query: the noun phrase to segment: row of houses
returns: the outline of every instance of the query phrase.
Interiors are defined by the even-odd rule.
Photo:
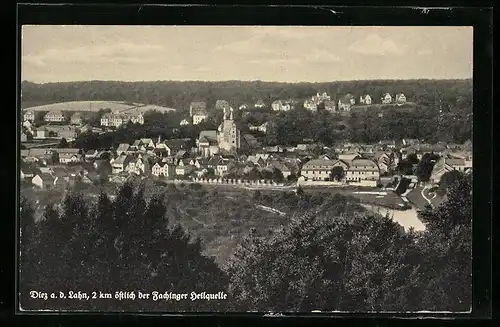
[[[37,139],[56,138],[60,139],[64,138],[67,140],[71,140],[76,138],[79,134],[84,133],[89,131],[98,132],[102,132],[102,130],[98,128],[95,128],[87,124],[82,126],[67,125],[63,125],[50,123],[37,127],[36,127],[29,121],[24,121],[22,124],[21,142],[26,142],[27,140],[32,138]]]
[[[441,177],[446,173],[455,170],[464,173],[470,173],[472,170],[472,155],[465,153],[452,153],[454,154],[449,154],[439,159],[435,164],[430,178],[430,182],[435,184],[439,183]]]
[[[309,161],[302,166],[301,174],[306,180],[319,181],[329,181],[333,180],[332,172],[335,166],[341,167],[344,172],[344,175],[340,181],[345,182],[367,182],[373,184],[374,187],[377,186],[380,176],[380,171],[378,165],[373,160],[362,158],[356,158],[352,160],[344,160],[314,159]]]
[[[66,118],[62,112],[62,111],[53,110],[46,113],[42,119],[46,122],[54,122],[58,123],[62,122],[66,122]],[[70,116],[69,121],[71,125],[81,125],[83,122],[81,114],[77,112]],[[34,122],[35,118],[35,112],[32,110],[25,110],[23,114],[23,121],[28,122]]]

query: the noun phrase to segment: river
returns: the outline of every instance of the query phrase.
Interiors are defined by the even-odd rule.
[[[390,217],[404,227],[405,231],[407,231],[412,227],[417,231],[421,231],[425,230],[424,224],[418,219],[417,214],[417,210],[413,208],[408,210],[396,210],[374,205],[366,204],[362,204],[362,206],[372,211],[380,214],[385,216],[388,213]]]

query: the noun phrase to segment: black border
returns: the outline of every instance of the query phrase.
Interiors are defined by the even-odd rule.
[[[435,317],[471,318],[479,318],[491,315],[491,264],[492,168],[492,46],[492,18],[493,12],[491,8],[444,8],[426,9],[422,7],[329,7],[325,5],[295,5],[279,6],[253,5],[233,6],[229,5],[159,6],[144,4],[118,6],[116,4],[88,5],[18,5],[17,12],[16,31],[20,32],[20,24],[75,24],[126,25],[359,25],[381,25],[404,26],[433,25],[474,26],[474,174],[474,178],[473,269],[473,314],[449,315],[430,314]],[[355,322],[364,316],[363,323],[389,323],[387,319],[397,315],[391,314],[368,315],[364,314],[349,314]],[[315,314],[291,314],[286,316],[315,317],[314,323],[330,321]],[[20,82],[19,60],[16,52],[17,101],[21,94],[17,87]],[[13,292],[1,292],[8,298],[0,300],[3,306],[9,302],[9,294],[15,294],[16,284],[12,282]],[[77,319],[82,322],[95,320],[95,314],[86,314],[88,318],[79,313]],[[263,314],[223,314],[230,317],[245,316],[259,319]],[[114,316],[107,315],[104,319],[109,322],[122,320]],[[36,314],[31,313],[27,316],[23,316],[22,320],[33,321]],[[40,317],[46,322],[53,320],[54,315]],[[427,317],[427,315],[411,314],[406,318]],[[9,308],[14,311],[17,306],[17,297]],[[18,192],[16,187],[15,202],[17,208]],[[9,178],[15,178],[17,183],[18,171]],[[16,35],[16,43],[19,48],[20,38]],[[404,320],[404,323],[414,323],[416,320]],[[138,315],[127,316],[131,320]],[[274,323],[283,319],[269,320]],[[335,317],[347,318],[342,314]],[[174,321],[179,319],[172,317],[168,317]],[[18,136],[16,122],[16,141]],[[188,317],[195,320],[200,317]]]

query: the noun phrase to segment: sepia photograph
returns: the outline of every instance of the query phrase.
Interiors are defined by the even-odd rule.
[[[397,26],[129,25],[22,25],[20,40],[20,99],[18,111],[19,243],[18,307],[21,312],[272,312],[295,313],[330,312],[450,312],[470,312],[472,307],[472,234],[473,26]]]

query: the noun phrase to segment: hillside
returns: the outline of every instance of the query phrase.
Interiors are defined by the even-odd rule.
[[[35,111],[50,111],[54,110],[65,111],[90,111],[95,112],[101,109],[105,109],[109,108],[113,111],[126,112],[134,111],[143,113],[150,110],[156,110],[162,112],[175,111],[175,109],[163,107],[155,105],[148,105],[139,103],[135,103],[119,101],[70,101],[68,102],[52,103],[50,104],[23,108],[23,109]]]
[[[350,92],[356,99],[365,94],[371,94],[377,103],[383,93],[388,92],[392,94],[403,92],[410,101],[429,108],[441,107],[444,111],[449,110],[472,108],[472,79],[465,80],[390,80],[354,81],[323,83],[287,83],[252,81],[237,81],[215,82],[189,81],[184,82],[176,81],[136,82],[102,81],[75,82],[38,84],[24,81],[21,86],[23,98],[23,102],[37,105],[73,101],[109,101],[114,102],[118,99],[125,101],[178,109],[183,112],[188,110],[190,102],[194,100],[201,100],[206,101],[209,108],[214,106],[216,101],[220,99],[226,99],[235,107],[245,103],[250,105],[261,99],[269,106],[272,101],[279,99],[306,99],[319,92],[327,92],[335,99]]]

